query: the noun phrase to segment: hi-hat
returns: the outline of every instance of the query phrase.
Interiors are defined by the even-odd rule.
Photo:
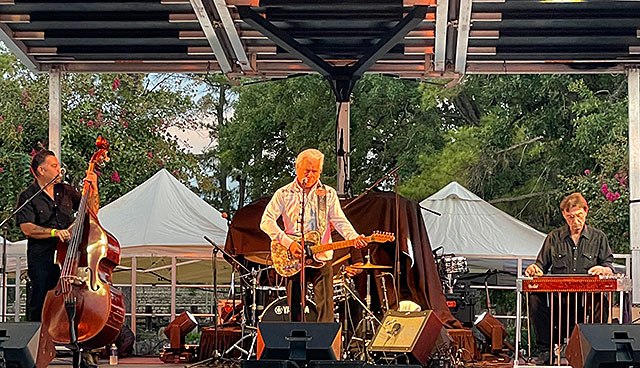
[[[380,265],[376,265],[369,262],[366,263],[362,265],[352,265],[351,267],[358,269],[368,269],[372,270],[379,269],[391,269],[392,267],[393,266]]]

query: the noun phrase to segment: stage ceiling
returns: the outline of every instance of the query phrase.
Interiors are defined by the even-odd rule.
[[[93,0],[0,0],[0,39],[33,71],[61,70],[71,72],[223,72],[232,79],[245,77],[278,78],[313,72],[337,78],[361,75],[365,72],[387,74],[403,78],[454,77],[461,74],[542,73],[622,73],[627,65],[640,63],[640,1],[590,0],[579,1],[481,0],[141,0],[134,1]]]

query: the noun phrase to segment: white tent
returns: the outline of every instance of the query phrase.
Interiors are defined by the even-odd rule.
[[[144,257],[173,256],[183,258],[202,258],[211,257],[213,248],[203,237],[207,236],[221,247],[226,239],[227,225],[221,214],[172,176],[166,169],[162,169],[149,179],[131,191],[99,210],[98,218],[103,227],[114,235],[120,243],[123,257],[137,256]]]
[[[421,206],[440,212],[443,216],[436,216],[423,210],[424,221],[433,250],[442,245],[444,253],[454,253],[459,256],[469,256],[469,264],[481,268],[494,268],[504,270],[515,271],[516,257],[535,258],[540,250],[546,235],[491,205],[456,182],[451,182],[439,191],[421,202]],[[533,261],[524,261],[525,267]]]

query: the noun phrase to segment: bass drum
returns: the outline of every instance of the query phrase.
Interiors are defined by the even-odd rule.
[[[281,297],[267,306],[262,314],[259,318],[260,322],[290,322],[290,310],[287,297]],[[305,320],[309,322],[316,322],[318,317],[316,306],[313,301],[307,300],[305,306]]]

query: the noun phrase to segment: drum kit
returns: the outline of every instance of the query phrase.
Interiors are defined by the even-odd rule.
[[[239,356],[244,359],[252,358],[256,352],[257,327],[259,322],[290,322],[290,312],[283,279],[279,285],[262,285],[267,278],[262,273],[271,271],[269,252],[257,252],[245,255],[245,259],[258,264],[258,268],[249,270],[245,267],[233,267],[247,270],[238,277],[233,277],[240,280],[241,300],[239,304],[226,308],[235,312],[222,313],[219,326],[230,327],[240,327],[241,335],[239,340],[219,353],[221,357]],[[392,266],[372,264],[368,253],[365,263],[348,266],[366,272],[366,296],[363,302],[356,290],[354,280],[347,275],[346,267],[342,265],[341,272],[333,277],[333,296],[335,321],[341,323],[343,335],[343,359],[353,358],[366,359],[366,345],[372,339],[376,328],[381,323],[372,310],[371,289],[372,277],[380,278],[384,311],[389,310],[385,277],[393,275],[388,272]],[[305,308],[306,321],[315,322],[319,316],[313,298],[313,287],[309,283]],[[231,300],[236,300],[235,295],[229,295]],[[380,271],[378,275],[374,275],[374,271]],[[338,259],[334,265],[343,261]],[[362,310],[362,319],[358,316]],[[230,290],[235,294],[235,287]]]

